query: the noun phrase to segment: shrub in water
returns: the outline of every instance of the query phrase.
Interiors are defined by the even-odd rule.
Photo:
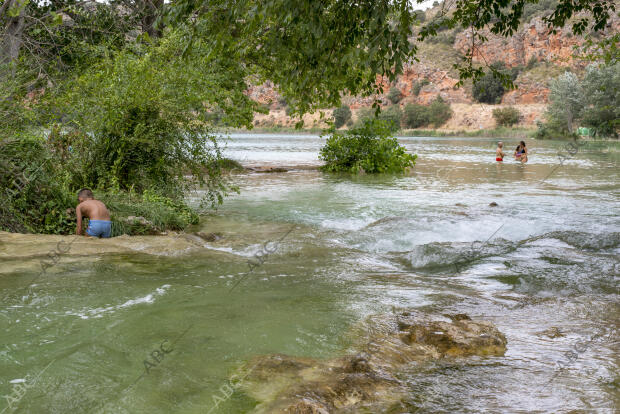
[[[372,173],[403,173],[407,167],[412,167],[415,163],[416,155],[408,154],[392,135],[390,127],[386,122],[380,120],[364,121],[362,126],[342,133],[338,132],[333,132],[320,152],[319,158],[326,162],[322,169],[327,172],[346,172],[357,173],[361,172]]]

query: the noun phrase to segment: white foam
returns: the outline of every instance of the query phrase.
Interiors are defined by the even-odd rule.
[[[161,296],[165,294],[167,289],[171,287],[170,285],[166,284],[158,288],[154,292],[142,297],[131,299],[119,305],[82,310],[78,312],[66,311],[65,315],[78,316],[82,319],[97,318],[101,318],[106,313],[113,313],[118,310],[141,304],[151,304],[155,302],[156,296]]]

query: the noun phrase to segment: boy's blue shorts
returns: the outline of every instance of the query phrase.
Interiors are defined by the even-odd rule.
[[[85,233],[93,237],[100,237],[107,238],[111,237],[111,221],[99,220],[89,220],[89,225]]]

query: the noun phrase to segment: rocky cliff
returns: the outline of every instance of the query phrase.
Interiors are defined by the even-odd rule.
[[[519,73],[515,81],[516,89],[504,93],[500,106],[516,106],[524,116],[520,126],[533,127],[544,111],[548,100],[549,91],[548,84],[549,80],[567,70],[580,73],[588,63],[578,56],[579,47],[584,43],[584,37],[572,35],[570,26],[552,33],[539,15],[521,27],[513,37],[507,38],[494,35],[489,32],[483,33],[489,39],[483,44],[475,46],[474,61],[481,64],[502,61],[510,68],[519,68]],[[458,32],[452,31],[432,43],[419,43],[418,61],[407,64],[403,73],[393,84],[383,81],[384,95],[364,97],[348,96],[342,100],[355,112],[360,108],[371,106],[375,99],[380,99],[385,105],[389,104],[387,96],[392,88],[397,88],[403,97],[399,105],[410,103],[427,104],[439,96],[451,104],[455,116],[442,129],[470,129],[491,128],[495,126],[491,111],[498,106],[476,103],[472,96],[471,85],[455,88],[459,76],[452,67],[471,46],[471,32],[466,30]],[[267,83],[250,88],[249,93],[252,98],[271,107],[268,115],[256,115],[255,126],[292,126],[296,122],[286,115],[284,102],[279,96],[273,83]],[[620,18],[615,16],[601,36],[620,32]],[[324,125],[318,116],[308,115],[304,118],[305,123]],[[424,83],[420,89],[413,86]]]

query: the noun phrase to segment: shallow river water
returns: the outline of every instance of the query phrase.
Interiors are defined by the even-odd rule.
[[[326,359],[353,352],[357,327],[371,315],[414,309],[431,314],[466,313],[473,319],[491,321],[509,341],[504,357],[445,359],[406,367],[401,377],[408,390],[401,412],[617,412],[620,408],[619,350],[620,300],[620,178],[618,146],[604,143],[587,143],[560,165],[562,143],[530,142],[530,162],[524,166],[508,157],[502,165],[494,161],[495,140],[454,138],[399,138],[409,151],[419,155],[414,171],[402,176],[326,175],[310,167],[319,165],[318,151],[324,141],[316,136],[233,134],[224,153],[248,166],[288,166],[290,171],[278,173],[246,173],[232,176],[241,193],[230,197],[218,212],[205,216],[198,230],[222,236],[197,248],[155,255],[140,251],[140,245],[130,252],[86,255],[71,247],[59,253],[55,265],[41,277],[35,265],[47,251],[36,252],[37,237],[29,239],[28,254],[15,257],[17,239],[0,238],[0,382],[0,412],[37,413],[250,413],[257,401],[229,382],[230,376],[251,357],[273,353]],[[518,143],[507,140],[508,153]]]

